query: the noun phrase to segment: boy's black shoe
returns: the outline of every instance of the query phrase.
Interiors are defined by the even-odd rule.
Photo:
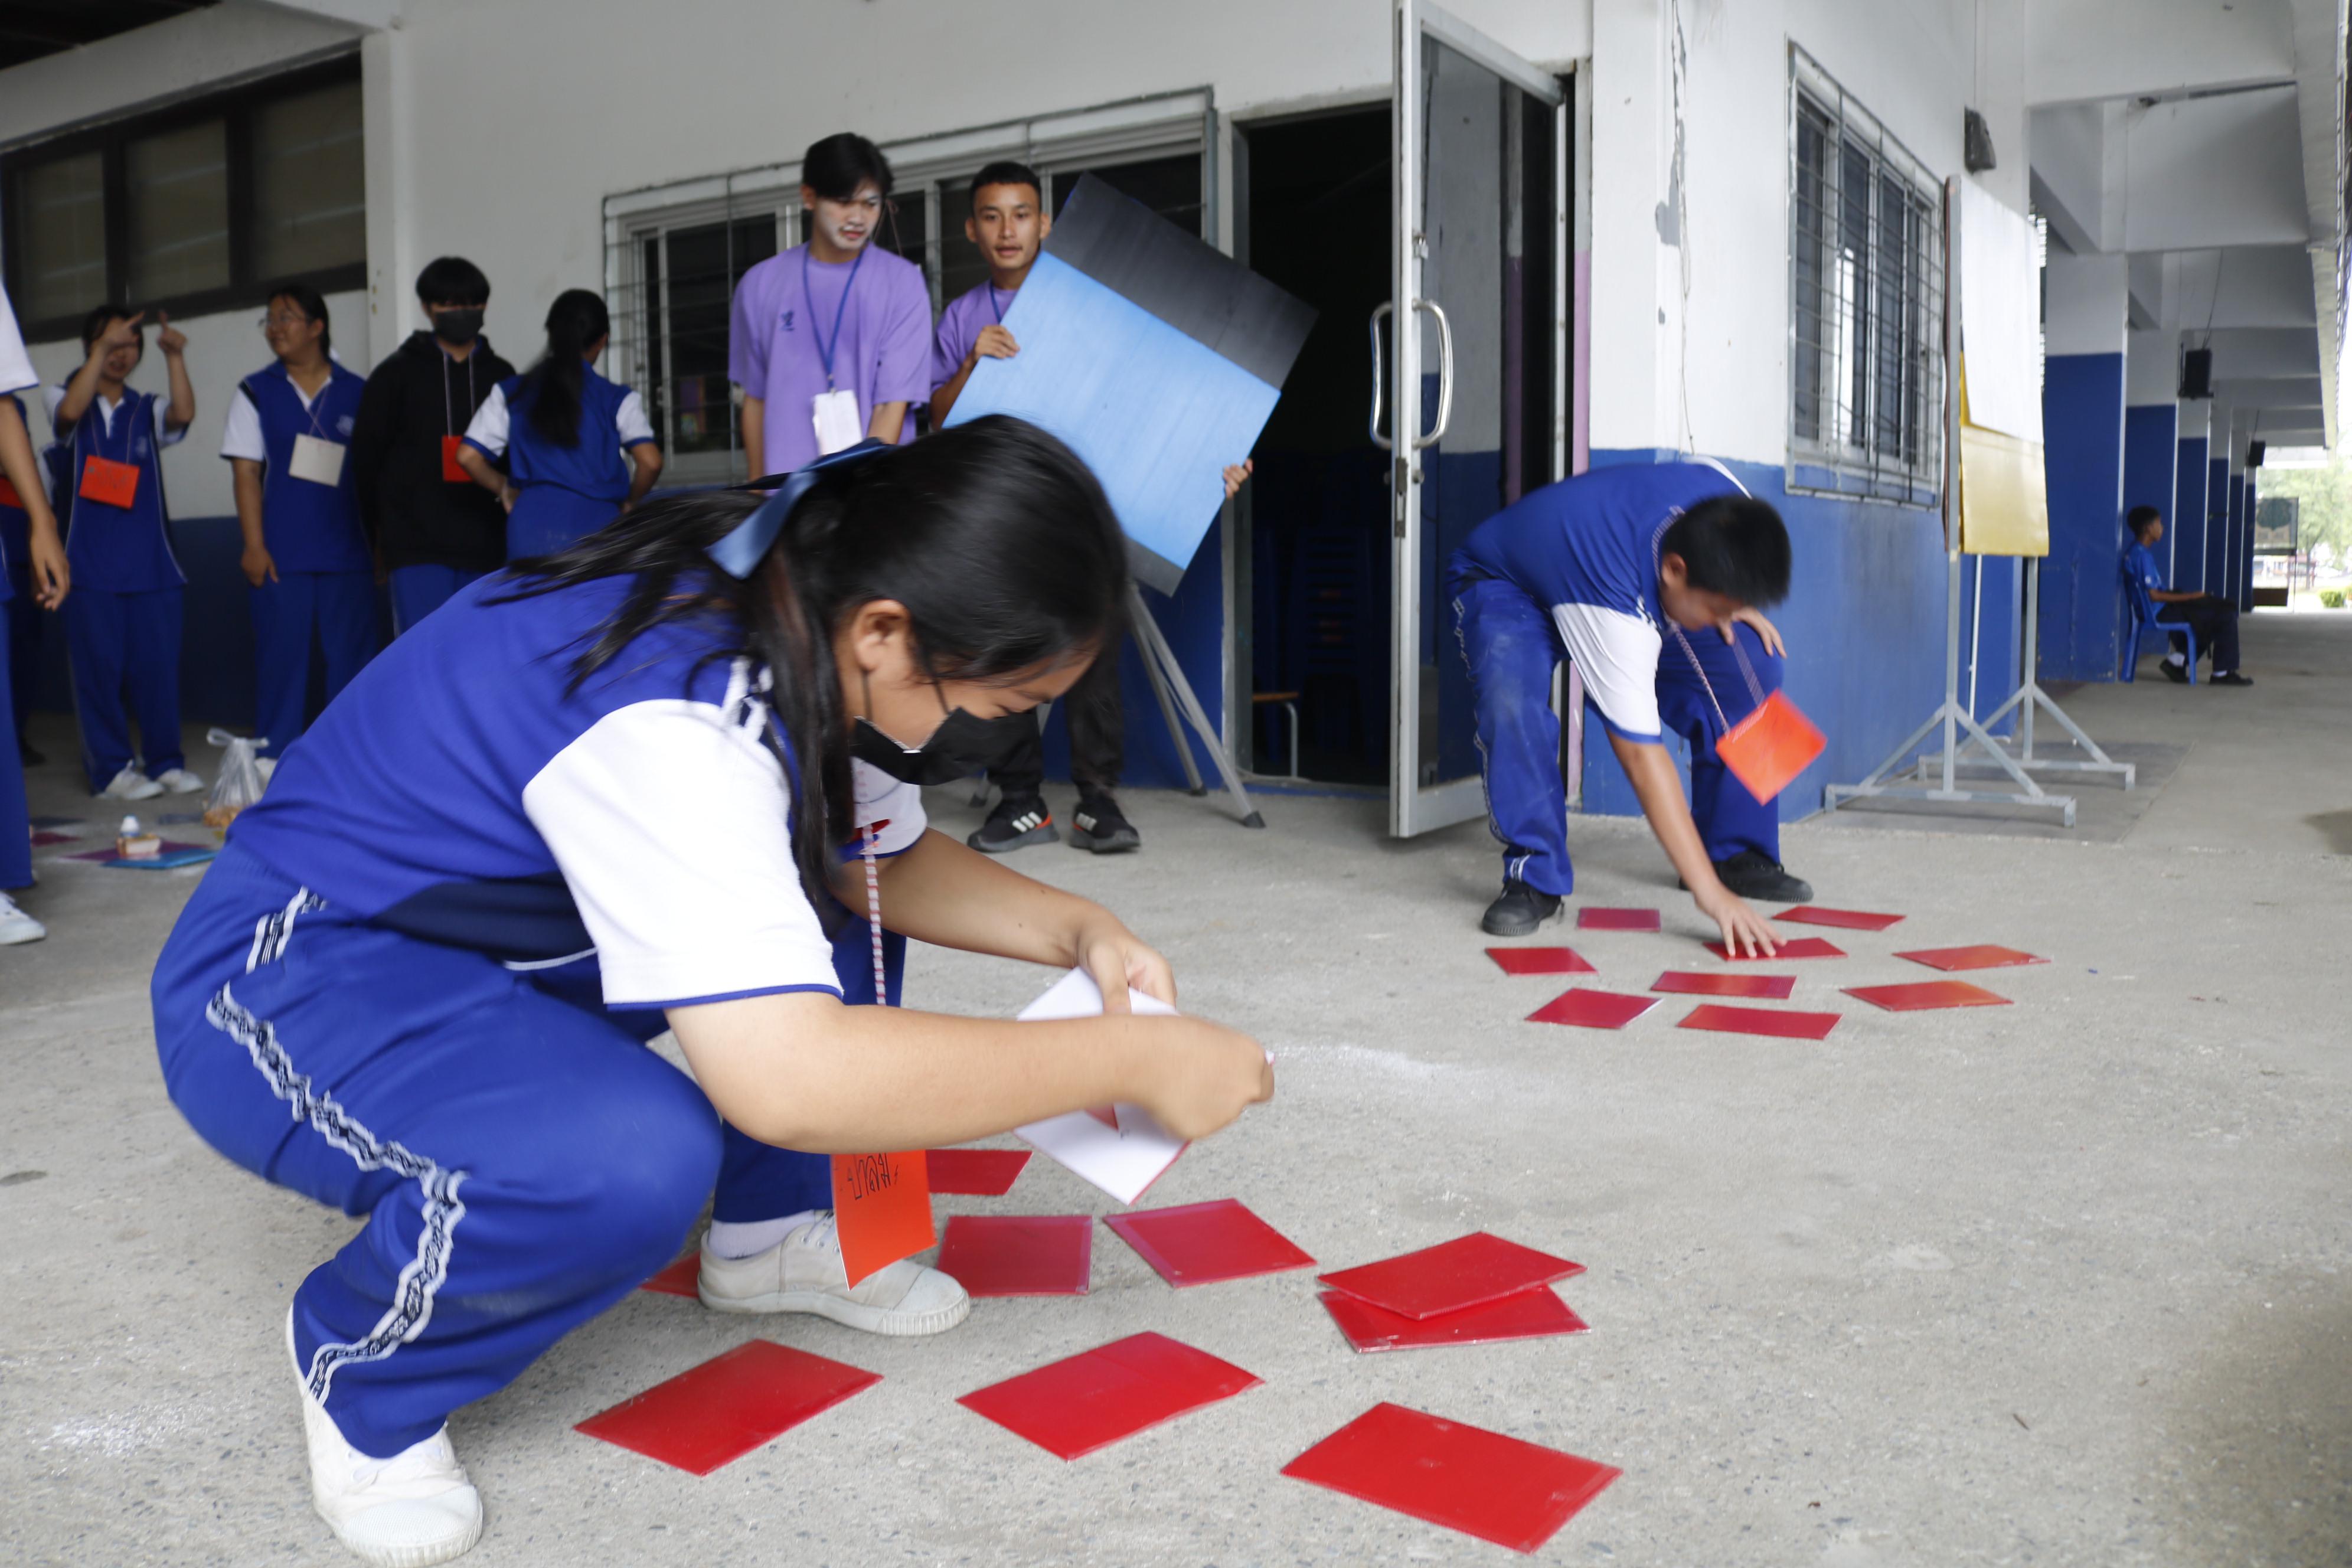
[[[2185,663],[2176,663],[2169,659],[2160,661],[2160,668],[2167,679],[2177,684],[2189,685],[2190,679]]]
[[[1007,797],[1000,801],[984,824],[967,837],[968,846],[990,854],[1003,854],[1028,845],[1057,841],[1060,837],[1041,797]]]
[[[2235,687],[2250,687],[2255,683],[2241,672],[2235,670],[2210,676],[2207,684],[2214,686]]]
[[[1733,893],[1749,901],[1802,904],[1814,897],[1811,884],[1787,872],[1780,863],[1751,849],[1713,864],[1719,880]]]
[[[1515,879],[1507,879],[1503,892],[1488,906],[1481,921],[1482,931],[1497,937],[1517,937],[1531,934],[1545,921],[1560,914],[1564,900],[1559,896],[1543,893]]]
[[[1139,832],[1122,816],[1115,801],[1107,793],[1082,796],[1074,811],[1071,846],[1100,854],[1131,851],[1140,847]]]

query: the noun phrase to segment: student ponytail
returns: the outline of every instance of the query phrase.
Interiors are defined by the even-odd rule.
[[[541,359],[527,374],[518,396],[528,394],[530,422],[541,436],[557,446],[571,447],[579,441],[588,348],[610,334],[609,312],[601,297],[586,289],[569,289],[556,296],[546,319],[547,348]]]

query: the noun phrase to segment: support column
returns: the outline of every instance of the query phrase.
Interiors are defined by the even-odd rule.
[[[2176,405],[2177,334],[2163,330],[2129,332],[2126,349],[2126,396],[2122,503],[2126,513],[2136,506],[2152,505],[2164,514],[2168,530],[2174,519],[2178,468],[2177,441],[2181,434]]]
[[[2176,405],[2178,429],[2175,510],[2168,514],[2164,563],[2169,587],[2182,590],[2201,587],[2211,405],[2208,401],[2179,401]]]
[[[2241,614],[2251,614],[2254,606],[2252,580],[2255,542],[2255,523],[2258,512],[2259,469],[2249,468],[2244,474],[2242,511],[2244,525],[2241,537],[2241,546],[2238,604]]]
[[[2048,258],[2045,272],[2044,440],[2051,544],[2039,585],[2039,676],[2045,679],[2111,679],[2119,659],[2121,601],[2117,574],[2125,456],[2126,341],[2128,302],[2127,258],[2122,255],[2053,255]]]
[[[2229,483],[2231,475],[2233,409],[2225,399],[2216,398],[2212,405],[2212,420],[2204,490],[2205,521],[2202,553],[2198,563],[2199,580],[2195,585],[2212,595],[2224,593],[2229,542]]]

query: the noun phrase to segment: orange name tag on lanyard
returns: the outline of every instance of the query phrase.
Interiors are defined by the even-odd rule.
[[[929,1199],[926,1151],[832,1156],[832,1182],[834,1204],[848,1281],[852,1286],[893,1263],[931,1246],[935,1238]]]
[[[0,506],[24,510],[24,503],[20,494],[5,476],[0,476]]]
[[[77,493],[80,498],[127,510],[135,503],[141,471],[135,465],[110,459],[93,454],[86,458]]]
[[[1732,728],[1716,744],[1717,756],[1760,803],[1774,800],[1825,748],[1825,737],[1782,692],[1774,691],[1764,703]]]
[[[445,435],[441,439],[442,477],[445,482],[471,483],[473,479],[457,460],[463,445],[463,436]]]

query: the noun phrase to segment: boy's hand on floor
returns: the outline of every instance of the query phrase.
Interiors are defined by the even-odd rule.
[[[1741,899],[1718,883],[1715,889],[1694,895],[1700,910],[1717,923],[1727,951],[1734,956],[1772,956],[1780,939],[1774,928]]]

